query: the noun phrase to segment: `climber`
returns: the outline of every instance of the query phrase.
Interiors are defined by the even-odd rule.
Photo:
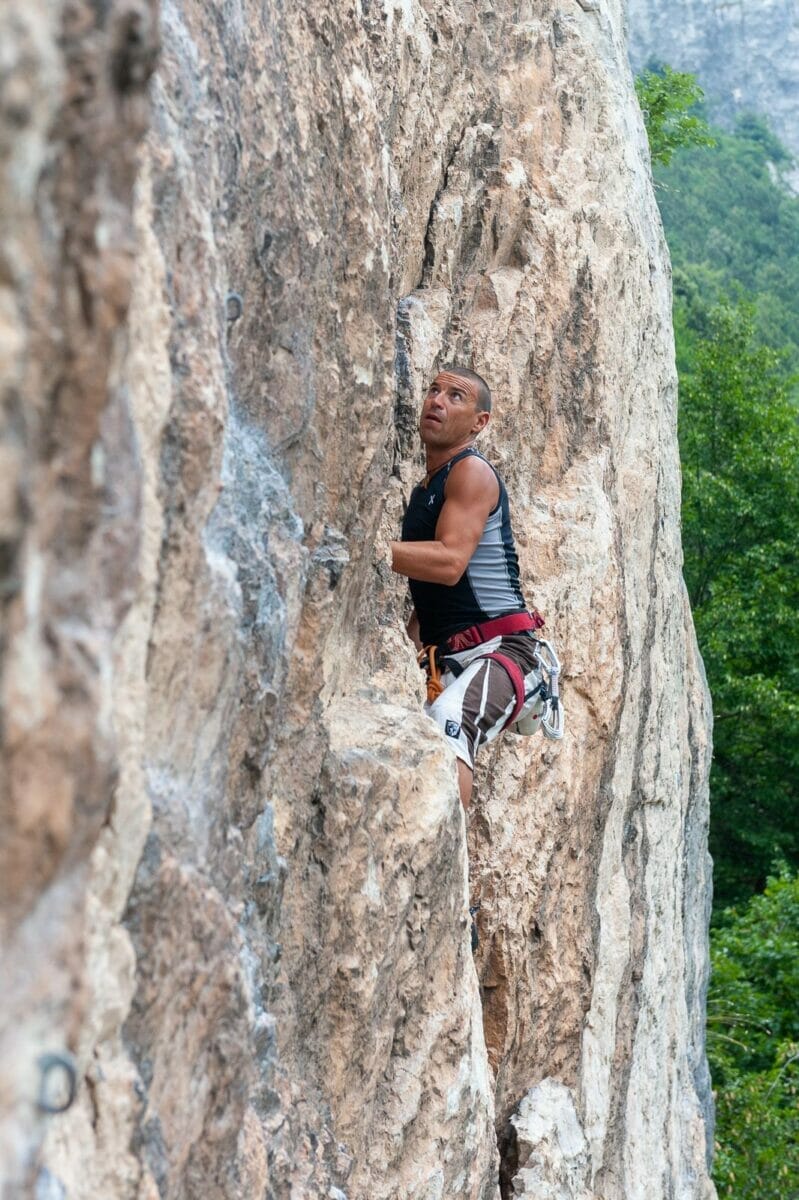
[[[479,452],[474,441],[491,419],[491,394],[485,381],[472,370],[452,365],[440,370],[427,390],[418,428],[426,453],[427,475],[413,490],[402,526],[402,540],[391,542],[392,570],[408,577],[414,608],[406,630],[428,672],[428,700],[424,709],[442,729],[456,755],[461,803],[468,808],[472,790],[474,755],[479,746],[492,741],[518,714],[520,707],[519,680],[535,667],[535,632],[543,623],[538,613],[529,614],[519,584],[518,561],[511,530],[507,492],[497,472]]]

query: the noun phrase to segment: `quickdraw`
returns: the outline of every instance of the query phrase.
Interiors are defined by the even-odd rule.
[[[540,729],[549,740],[562,740],[564,733],[563,708],[559,696],[559,676],[561,668],[557,655],[551,643],[543,639],[537,639],[536,653],[537,669],[525,678],[532,685],[525,695],[525,703],[515,721],[510,720],[515,732],[525,736],[533,735]]]

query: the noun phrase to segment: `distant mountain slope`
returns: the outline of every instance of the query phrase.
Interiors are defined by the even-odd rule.
[[[795,156],[799,157],[799,0],[708,0],[628,0],[629,49],[633,67],[639,71],[652,56],[678,69],[694,72],[708,95],[712,117],[728,127],[742,111],[753,111],[766,116],[775,132]],[[799,168],[792,173],[791,183],[799,188]]]

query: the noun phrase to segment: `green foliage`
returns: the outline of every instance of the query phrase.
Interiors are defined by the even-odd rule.
[[[704,119],[693,111],[704,95],[693,75],[675,71],[665,65],[642,72],[636,79],[635,85],[648,136],[652,162],[667,166],[676,150],[690,146],[711,146],[715,143]]]
[[[788,372],[799,370],[799,202],[782,181],[780,174],[793,160],[761,119],[741,117],[734,133],[717,132],[715,149],[683,149],[666,172],[660,171],[658,196],[674,268],[674,320],[680,388],[680,437],[684,476],[683,521],[685,572],[716,714],[711,795],[711,848],[714,858],[717,909],[761,889],[775,851],[798,863],[796,767],[799,763],[799,639],[795,529],[798,513],[795,384]]]
[[[686,577],[715,710],[710,842],[715,862],[715,926],[711,932],[712,975],[708,1004],[708,1053],[715,1089],[717,1119],[714,1176],[720,1200],[768,1200],[799,1195],[799,882],[784,860],[799,860],[797,797],[799,774],[799,577],[795,550],[799,495],[799,432],[792,370],[799,368],[799,202],[781,180],[792,159],[761,119],[744,117],[733,133],[718,133],[716,149],[682,149],[667,174],[658,170],[658,195],[674,268],[674,321],[680,388],[680,443],[683,468],[683,537]],[[779,876],[765,879],[775,851],[783,858]],[[745,901],[743,909],[722,908],[734,900]]]
[[[799,427],[783,357],[756,342],[751,305],[719,306],[703,315],[701,333],[694,328],[680,387],[680,445],[683,470],[683,539],[686,580],[714,704],[714,758],[711,779],[711,848],[715,862],[714,883],[718,902],[724,906],[761,888],[776,851],[794,863],[799,859],[796,831],[799,771],[799,573],[796,568],[796,528],[799,511]]]
[[[782,180],[782,172],[792,164],[791,156],[760,119],[749,116],[740,118],[732,134],[714,130],[715,149],[686,149],[674,158],[668,170],[657,169],[658,198],[674,269],[675,299],[683,306],[689,327],[696,328],[709,308],[729,296],[746,296],[754,303],[756,332],[764,345],[787,350],[792,367],[799,370],[799,200]]]
[[[764,894],[754,897],[742,911],[728,910],[723,927],[713,931],[711,942],[712,974],[708,1002],[708,1056],[716,1089],[716,1146],[714,1177],[721,1200],[761,1200],[799,1194],[799,1010],[795,1001],[799,991],[799,881],[783,864],[779,875],[768,880]]]

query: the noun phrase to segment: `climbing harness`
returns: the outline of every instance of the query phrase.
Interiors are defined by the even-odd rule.
[[[509,676],[515,693],[515,704],[504,726],[523,736],[529,736],[541,730],[548,739],[561,740],[564,733],[563,710],[559,694],[560,663],[551,642],[538,636],[545,623],[544,619],[535,608],[532,613],[518,613],[485,622],[455,634],[441,646],[431,645],[422,648],[417,657],[427,676],[427,702],[432,705],[445,689],[441,681],[441,663],[457,677],[464,667],[455,660],[440,656],[452,655],[477,646],[500,636],[529,631],[535,642],[535,666],[525,674],[520,665],[500,651],[490,651],[471,660],[485,659],[496,661]]]
[[[498,636],[504,636],[527,631],[536,631],[544,627],[545,620],[535,608],[532,613],[527,612],[515,613],[483,622],[461,631],[449,638],[442,648],[448,653],[457,653],[489,641]]]

